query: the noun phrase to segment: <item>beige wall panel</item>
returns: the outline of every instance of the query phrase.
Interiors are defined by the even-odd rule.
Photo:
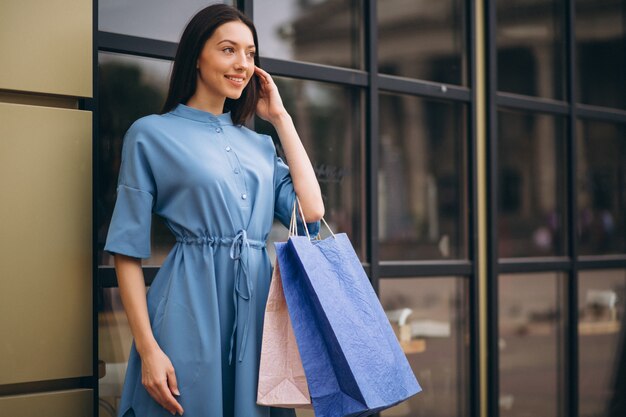
[[[40,106],[65,108],[74,109],[79,109],[79,99],[72,97],[53,95],[43,95],[38,93],[20,92],[12,92],[0,90],[0,102],[18,104],[23,104]]]
[[[0,0],[0,89],[18,90],[75,96],[92,97],[92,0],[22,0],[18,1]]]
[[[92,374],[92,122],[92,112],[14,104],[0,103],[0,188],[2,195],[0,214],[0,384],[6,384],[83,376]]]
[[[45,393],[31,394],[0,397],[0,415],[18,417],[85,417],[93,415],[92,403],[93,399],[93,391],[88,389],[60,391]]]

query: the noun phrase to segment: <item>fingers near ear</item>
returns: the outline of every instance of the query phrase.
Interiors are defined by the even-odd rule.
[[[259,67],[256,67],[261,75],[266,79],[271,80],[271,77],[268,72]]]

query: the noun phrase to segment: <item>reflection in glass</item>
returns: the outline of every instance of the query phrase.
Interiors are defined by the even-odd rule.
[[[596,0],[576,0],[575,25],[577,68],[577,90],[579,102],[595,105],[626,109],[626,6],[624,1]]]
[[[562,118],[555,116],[507,110],[498,112],[498,191],[499,195],[498,216],[499,257],[550,256],[564,254],[566,240],[564,223],[565,185],[565,124]]]
[[[530,274],[500,275],[499,280],[499,351],[500,397],[500,416],[505,417],[550,416],[560,416],[562,407],[562,383],[560,376],[563,371],[562,336],[562,293],[563,275],[555,273],[534,273]]]
[[[497,21],[498,75],[498,90],[506,92],[557,99],[565,99],[565,50],[564,43],[565,31],[563,22],[566,2],[555,0],[498,0],[496,4],[497,10]]]
[[[466,63],[468,51],[465,36],[465,6],[466,2],[458,0],[420,1],[390,0],[379,1],[377,3],[378,25],[378,64],[380,73],[445,83],[468,86]]]
[[[618,391],[618,383],[623,387],[626,382],[626,340],[620,341],[626,334],[624,307],[626,299],[626,270],[601,270],[599,271],[582,271],[579,276],[578,287],[579,324],[578,328],[579,354],[579,405],[581,417],[610,417],[626,415],[626,405],[623,401],[624,390]]]
[[[254,18],[258,36],[260,56],[289,60],[304,61],[344,67],[362,68],[361,12],[360,8],[361,2],[357,0],[325,0],[307,1],[285,0],[254,0]]]
[[[133,339],[131,329],[124,311],[118,288],[100,288],[98,316],[98,359],[105,362],[106,373],[104,377],[99,380],[99,416],[104,417],[116,417],[126,371],[127,363]]]
[[[380,137],[378,182],[380,258],[384,260],[412,260],[462,258],[467,256],[466,229],[467,207],[466,174],[466,154],[465,147],[467,131],[465,104],[424,99],[412,96],[385,93],[380,95]]]
[[[579,407],[581,417],[613,417],[626,415],[626,405],[623,401],[624,391],[617,388],[619,383],[622,387],[626,382],[626,338],[625,310],[626,292],[626,270],[600,270],[598,271],[580,271],[578,284],[579,324],[579,370],[580,374]]]
[[[347,234],[361,260],[365,261],[363,224],[365,219],[363,187],[363,154],[362,103],[360,90],[320,82],[274,77],[284,104],[292,119],[313,166],[320,186],[325,207],[325,219],[335,233],[342,232]],[[273,127],[267,122],[257,118],[256,129],[259,133],[271,134],[277,146],[279,155],[284,156],[278,137]],[[273,229],[268,240],[284,241],[287,237],[287,230],[281,226]],[[322,221],[320,232],[322,238],[330,235]],[[268,252],[273,252],[273,245],[268,245]]]
[[[98,30],[103,31],[174,42],[178,42],[186,25],[195,13],[213,3],[223,3],[233,5],[234,1],[197,0],[173,1],[169,0],[98,0]]]
[[[131,124],[137,119],[146,115],[159,112],[166,96],[171,62],[155,59],[134,57],[109,53],[99,53],[99,100],[98,123],[99,135],[98,142],[100,159],[99,164],[99,193],[97,203],[99,265],[113,265],[113,257],[103,250],[110,221],[116,198],[116,190],[123,137]],[[144,261],[144,265],[160,265],[174,242],[174,237],[157,215],[153,215],[152,236],[152,258]]]
[[[381,413],[385,417],[446,417],[450,416],[461,417],[469,415],[469,327],[468,290],[465,278],[446,278],[388,279],[380,279],[380,300],[413,370],[423,390],[406,401]]]
[[[626,126],[607,122],[583,120],[579,120],[577,124],[578,182],[578,193],[579,223],[578,227],[580,254],[590,255],[621,254],[626,253],[626,228],[624,212],[626,208]]]

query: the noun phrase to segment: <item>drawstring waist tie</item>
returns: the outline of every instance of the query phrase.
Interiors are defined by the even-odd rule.
[[[248,239],[246,229],[240,229],[238,233],[233,237],[220,237],[206,236],[198,237],[184,236],[176,237],[176,241],[184,244],[215,245],[230,246],[230,257],[235,263],[235,278],[233,294],[234,310],[235,313],[234,322],[230,343],[229,358],[229,364],[232,364],[232,356],[235,336],[237,327],[238,317],[239,303],[248,303],[248,316],[245,320],[242,339],[239,348],[239,362],[243,360],[247,340],[249,323],[252,318],[253,307],[249,304],[253,294],[253,286],[252,281],[249,275],[249,268],[248,261],[250,248],[261,249],[266,247],[265,242],[258,240]]]

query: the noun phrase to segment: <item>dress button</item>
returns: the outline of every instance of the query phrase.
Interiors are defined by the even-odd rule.
[[[225,150],[228,152],[232,151],[231,150],[231,147],[230,146],[226,146]]]
[[[235,168],[234,171],[235,174],[239,174],[239,172],[240,172],[238,168]]]
[[[218,133],[219,133],[223,130],[219,127],[218,127],[214,130]]]
[[[241,198],[245,200],[247,198],[247,194],[245,193],[244,192],[241,196]]]

